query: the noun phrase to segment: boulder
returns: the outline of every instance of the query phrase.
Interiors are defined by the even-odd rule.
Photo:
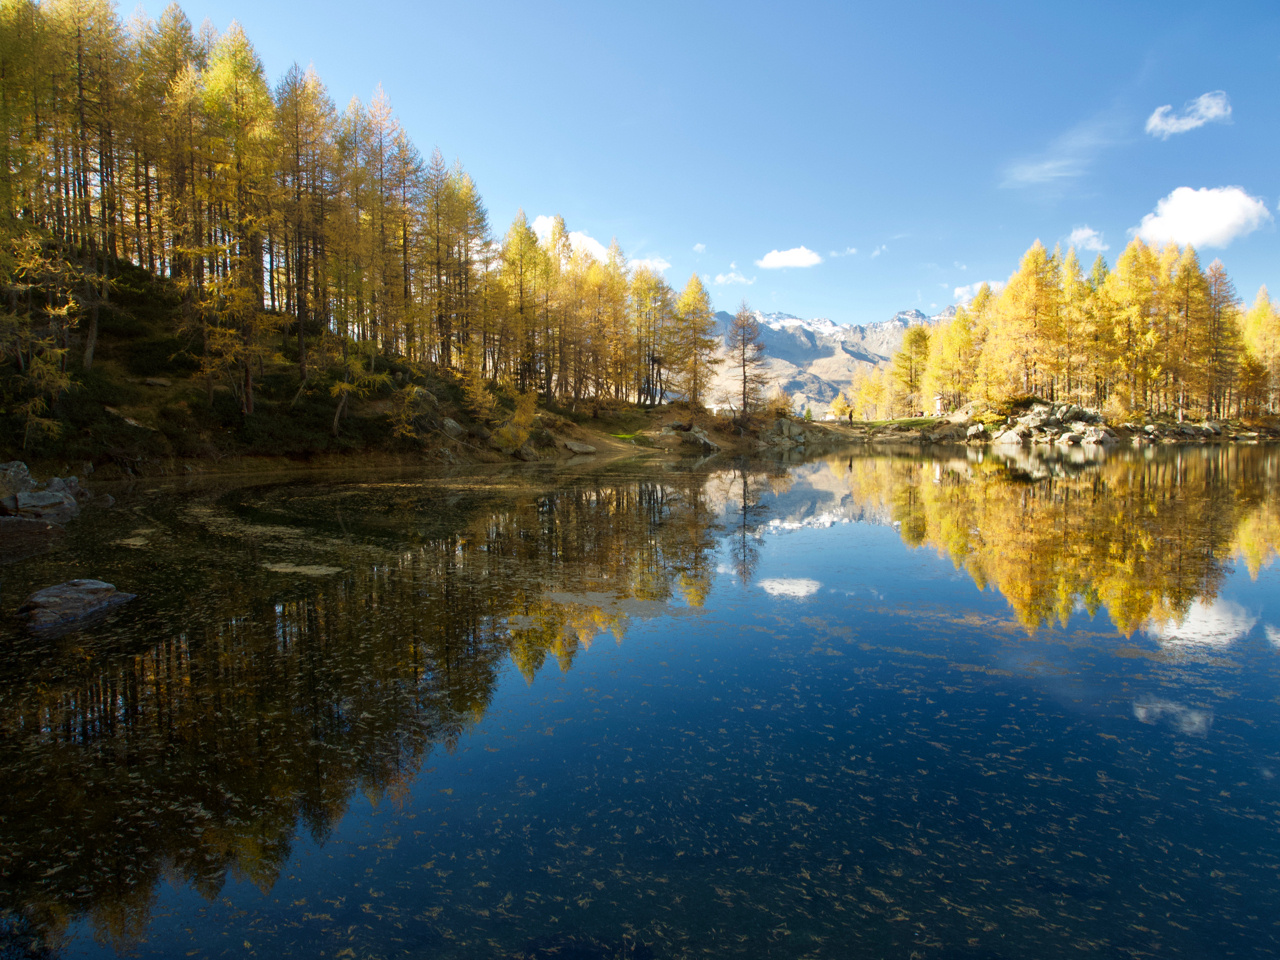
[[[966,434],[967,439],[975,439],[982,440],[987,434],[987,430],[985,425],[981,423],[977,423],[968,427]]]
[[[136,595],[118,592],[114,585],[93,579],[76,579],[32,593],[18,610],[18,614],[27,618],[29,629],[42,632],[72,629],[86,619],[134,599]]]
[[[457,440],[461,439],[466,433],[463,427],[454,420],[448,417],[444,417],[441,422],[441,426],[444,433],[452,439]]]
[[[518,459],[525,462],[536,462],[540,459],[537,453],[527,441],[515,452],[514,456]]]
[[[79,507],[76,500],[71,494],[54,490],[43,490],[18,493],[12,498],[5,498],[4,505],[7,512],[15,516],[38,520],[45,520],[57,523],[64,523],[78,515]]]
[[[570,440],[566,440],[564,443],[565,448],[574,454],[585,455],[595,454],[597,450],[594,446],[576,441]]]
[[[34,489],[35,485],[24,462],[18,461],[13,461],[6,463],[0,464],[0,497],[8,497]]]
[[[684,444],[691,445],[697,447],[702,454],[709,455],[720,451],[720,446],[710,439],[703,430],[694,426],[684,437]]]
[[[993,444],[998,445],[1017,445],[1021,446],[1029,435],[1030,431],[1024,425],[1015,425],[1007,429],[993,438]]]

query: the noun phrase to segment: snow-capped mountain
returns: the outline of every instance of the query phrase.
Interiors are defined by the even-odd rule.
[[[840,325],[827,318],[805,319],[788,313],[756,311],[771,378],[801,402],[813,406],[815,414],[823,413],[840,390],[848,386],[857,371],[886,363],[900,347],[908,326],[936,323],[954,316],[954,306],[931,318],[917,309],[901,311],[888,320],[864,325]],[[720,312],[716,315],[719,333],[723,339],[734,317],[730,313]],[[728,376],[722,366],[719,380]],[[727,381],[722,388],[729,394]]]

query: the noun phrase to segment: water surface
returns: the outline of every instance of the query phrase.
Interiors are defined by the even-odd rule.
[[[40,940],[62,956],[593,957],[1268,957],[1280,952],[1280,582],[1272,565],[1280,535],[1280,458],[1270,449],[1204,449],[1113,456],[1100,462],[853,453],[788,468],[757,463],[349,477],[140,487],[77,522],[61,551],[4,568],[1,600],[10,612],[31,589],[78,575],[108,579],[141,599],[87,629],[46,641],[6,633],[0,675],[0,893],[12,951]]]

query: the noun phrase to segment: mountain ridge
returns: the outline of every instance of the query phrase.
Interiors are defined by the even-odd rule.
[[[956,307],[952,306],[932,317],[917,309],[901,310],[888,320],[862,325],[841,325],[825,317],[805,319],[789,313],[753,311],[761,329],[767,377],[787,392],[801,406],[812,407],[815,416],[824,413],[841,390],[847,387],[857,373],[887,363],[900,347],[907,328],[918,325],[935,325],[954,316]],[[732,378],[722,366],[712,385],[712,397],[733,395]],[[716,333],[721,342],[721,352],[733,318],[732,314],[720,310],[716,315]]]

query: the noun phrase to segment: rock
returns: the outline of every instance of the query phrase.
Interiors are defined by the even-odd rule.
[[[463,427],[454,420],[446,416],[441,422],[441,426],[446,435],[455,440],[461,439],[466,433]]]
[[[992,441],[994,445],[1017,445],[1021,446],[1029,434],[1029,432],[1025,426],[1020,425],[1016,425],[995,436]]]
[[[61,525],[49,521],[18,517],[0,517],[0,564],[11,563],[44,553],[54,548],[65,531]]]
[[[117,409],[113,407],[104,405],[103,410],[119,418],[127,424],[138,429],[150,432],[157,432],[155,428],[143,424],[127,416]]]
[[[18,461],[13,461],[6,463],[0,464],[0,497],[7,497],[34,489],[35,485],[24,462]]]
[[[79,578],[32,593],[18,610],[18,615],[27,617],[29,629],[42,632],[69,629],[86,619],[134,599],[136,595],[118,592],[114,585],[97,580]]]
[[[148,377],[143,380],[143,383],[148,386],[157,387],[168,387],[172,386],[172,381],[166,378],[160,377]]]
[[[538,454],[530,444],[527,442],[515,451],[514,456],[518,459],[525,462],[537,462],[539,458]]]
[[[483,424],[476,424],[471,431],[472,436],[482,441],[487,441],[491,438],[492,434]]]
[[[79,514],[79,507],[74,497],[68,493],[49,490],[18,493],[12,500],[13,508],[10,512],[19,517],[63,523]]]
[[[967,439],[982,439],[986,436],[987,432],[986,426],[981,423],[970,425],[966,432]]]
[[[66,494],[77,500],[89,497],[88,492],[81,487],[76,476],[65,478],[52,477],[44,486],[45,491]]]
[[[720,451],[720,446],[710,439],[700,428],[694,427],[683,437],[683,443],[697,447],[702,454],[709,455]]]
[[[564,443],[565,448],[574,454],[587,455],[598,452],[594,446],[576,441],[566,440]]]

